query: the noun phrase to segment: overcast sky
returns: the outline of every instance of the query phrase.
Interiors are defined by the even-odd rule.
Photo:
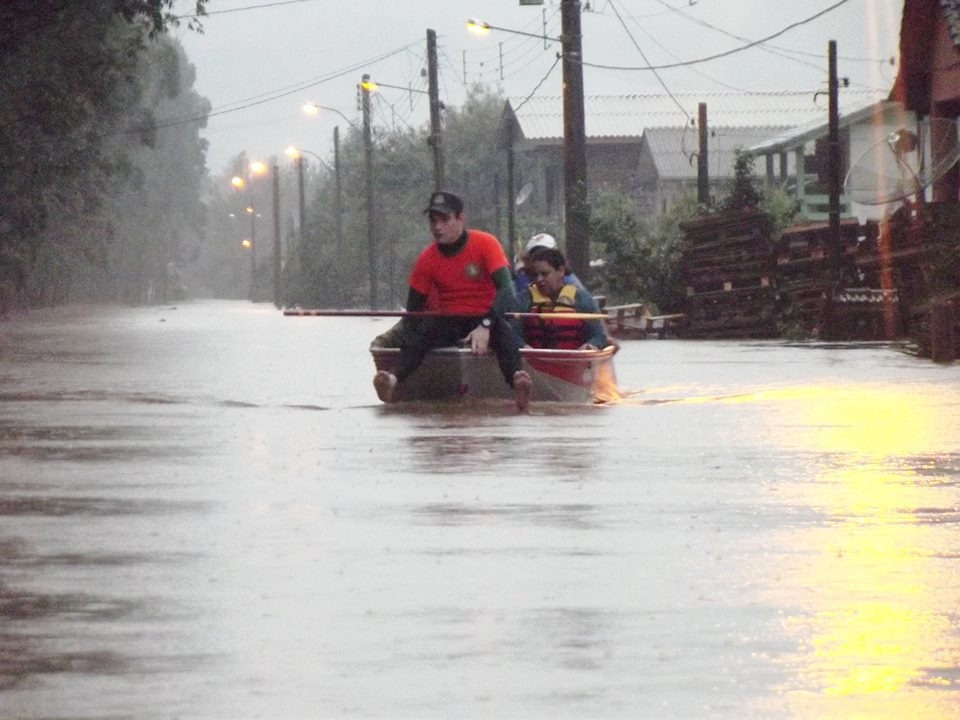
[[[292,143],[329,158],[335,124],[344,135],[349,128],[344,117],[360,125],[356,86],[364,72],[382,84],[426,90],[426,29],[438,33],[440,98],[448,105],[461,106],[467,87],[480,81],[510,97],[561,96],[561,67],[557,61],[558,43],[503,31],[479,37],[466,30],[466,20],[472,16],[503,28],[552,37],[560,35],[560,0],[545,0],[541,6],[523,6],[513,0],[208,0],[203,35],[181,28],[174,31],[198,71],[196,90],[211,101],[214,111],[203,134],[209,142],[208,165],[213,173],[223,172],[230,158],[245,150],[251,159],[284,158],[283,149]],[[852,86],[888,91],[896,73],[902,0],[590,0],[581,0],[585,94],[806,90],[826,90],[828,41],[838,41],[838,75],[849,78]],[[373,104],[373,124],[420,127],[429,120],[426,94],[382,87]],[[309,100],[334,109],[310,118],[299,109]],[[174,9],[189,14],[193,0],[179,0]]]

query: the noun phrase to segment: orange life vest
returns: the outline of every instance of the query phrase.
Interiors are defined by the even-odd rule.
[[[582,320],[574,319],[567,320],[553,319],[548,321],[533,317],[525,317],[523,321],[523,332],[525,341],[532,347],[556,349],[577,349],[586,341],[588,335],[586,323]],[[567,284],[562,287],[555,301],[541,293],[534,283],[529,288],[532,300],[531,313],[554,313],[577,312],[575,301],[577,290],[575,285]]]

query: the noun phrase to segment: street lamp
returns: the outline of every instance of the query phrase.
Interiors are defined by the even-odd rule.
[[[428,142],[432,149],[434,164],[434,182],[436,191],[442,189],[445,182],[444,165],[442,146],[442,133],[440,117],[440,111],[446,108],[438,98],[438,93],[436,87],[436,78],[431,79],[430,90],[422,90],[408,86],[406,87],[375,81],[365,75],[366,80],[360,84],[366,92],[378,92],[381,87],[406,91],[410,93],[424,94],[430,96],[430,120],[431,130]]]
[[[336,174],[336,169],[331,167],[319,154],[306,149],[291,145],[286,148],[285,153],[295,161],[298,177],[299,209],[300,230],[302,238],[305,224],[304,164],[304,155],[310,155],[320,162],[324,167]],[[336,230],[336,246],[339,250],[341,243],[340,235],[342,228],[342,224],[339,216],[341,203],[339,193],[339,176],[336,180],[337,195],[335,211],[337,215],[335,226]]]
[[[362,105],[364,156],[365,168],[366,200],[366,212],[368,243],[368,274],[370,310],[377,310],[376,247],[376,228],[374,210],[372,138],[370,107],[370,91],[368,86],[370,78],[368,74],[363,74],[360,85]]]
[[[356,124],[341,111],[335,108],[322,105],[315,102],[305,102],[302,106],[302,111],[309,115],[317,115],[322,110],[330,111],[337,114],[351,126],[354,130],[359,130]]]
[[[252,187],[248,187],[249,183],[242,175],[234,175],[229,182],[237,191],[248,189],[248,201],[244,209],[250,216],[250,238],[242,243],[244,247],[249,249],[251,254],[251,273],[250,296],[251,303],[256,300],[256,219],[258,215],[255,209]],[[260,161],[250,161],[247,166],[247,174],[250,180],[267,172],[268,168],[266,164]]]
[[[254,292],[256,277],[256,273],[255,250],[253,240],[248,238],[244,238],[241,243],[242,247],[250,252],[250,300],[254,301],[255,297]]]
[[[336,249],[339,256],[342,246],[342,197],[341,168],[339,142],[339,126],[335,126],[333,132],[335,191],[335,225]],[[314,102],[303,103],[302,110],[309,115],[316,115],[322,110],[328,110],[341,116],[354,130],[358,130],[357,126],[345,115],[340,111],[334,108],[323,106]]]
[[[510,29],[489,24],[485,21],[475,18],[469,18],[467,21],[467,27],[469,31],[481,36],[486,36],[493,30],[542,39],[546,41],[562,42],[562,38],[556,38],[548,36],[544,33],[534,33],[523,31]]]
[[[568,254],[577,273],[589,277],[589,240],[588,236],[589,208],[587,201],[585,119],[580,16],[580,0],[561,0],[561,30],[563,91],[564,141],[564,186],[565,226]],[[510,33],[557,40],[546,36],[498,27],[477,19],[470,19],[467,27],[473,31],[484,33],[494,29]],[[512,197],[513,187],[508,189]]]

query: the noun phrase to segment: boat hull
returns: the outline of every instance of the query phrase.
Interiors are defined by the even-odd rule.
[[[526,368],[533,382],[532,400],[575,403],[601,403],[618,398],[613,359],[618,347],[610,346],[602,350],[561,350],[524,348],[520,351]],[[398,401],[422,401],[500,398],[508,399],[513,397],[511,388],[506,384],[493,355],[476,356],[467,348],[444,347],[430,351],[421,366],[396,388],[393,398]],[[399,354],[397,348],[370,348],[377,370],[393,371]]]

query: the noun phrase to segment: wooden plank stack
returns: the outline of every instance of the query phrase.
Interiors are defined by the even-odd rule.
[[[829,223],[819,222],[787,227],[774,244],[774,251],[778,292],[778,303],[784,325],[805,334],[820,334],[822,321],[830,299],[838,285],[830,249]],[[860,234],[860,225],[856,218],[842,220],[840,225],[841,245],[841,264],[848,272],[843,285],[866,286],[873,285],[854,270]]]
[[[721,212],[681,224],[682,240],[682,272],[686,287],[685,313],[688,319],[683,337],[698,338],[751,338],[774,337],[778,334],[774,309],[774,273],[770,223],[760,210],[738,210]]]

